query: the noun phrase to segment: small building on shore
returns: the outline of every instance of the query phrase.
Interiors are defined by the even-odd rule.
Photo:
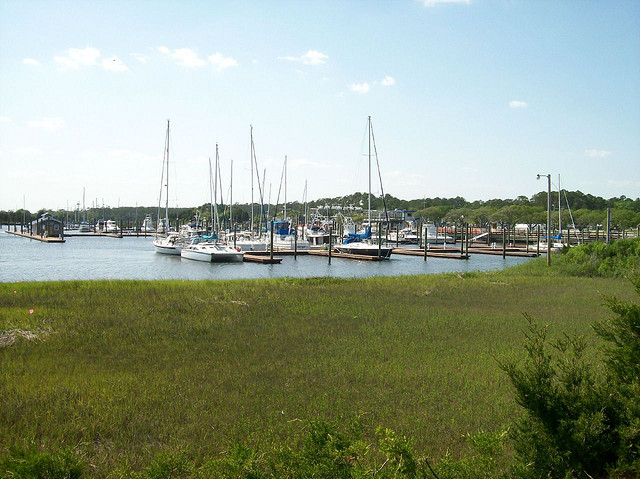
[[[31,234],[44,237],[63,237],[63,224],[61,220],[55,219],[51,213],[46,213],[31,223]]]

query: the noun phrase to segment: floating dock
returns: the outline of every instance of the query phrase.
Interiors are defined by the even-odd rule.
[[[427,249],[426,257],[435,257],[451,259],[467,259],[470,257],[466,254],[462,254],[458,251],[451,249],[446,250],[444,249]],[[418,256],[425,257],[424,249],[416,249],[398,248],[394,248],[392,252],[394,254],[406,255],[413,256]]]
[[[271,258],[267,256],[262,255],[248,254],[245,253],[243,256],[243,261],[248,262],[264,264],[281,264],[282,258],[275,257]]]
[[[344,253],[340,253],[332,251],[331,254],[331,258],[351,259],[355,260],[370,261],[380,261],[385,260],[385,258],[376,256],[363,255]],[[329,257],[329,250],[307,250],[308,255],[316,256],[320,256]]]
[[[27,238],[47,243],[64,243],[65,239],[62,237],[45,237],[38,235],[33,235],[28,233],[15,231],[5,231],[10,234]]]

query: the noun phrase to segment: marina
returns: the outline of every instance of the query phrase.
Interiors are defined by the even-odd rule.
[[[181,259],[179,255],[156,255],[150,238],[132,236],[121,239],[106,237],[65,237],[65,243],[47,244],[6,233],[6,224],[0,234],[0,282],[76,280],[194,280],[217,279],[252,279],[284,277],[308,278],[313,277],[341,277],[345,278],[412,275],[497,270],[525,262],[531,258],[513,257],[503,258],[499,255],[471,255],[467,261],[453,261],[445,257],[429,256],[427,262],[418,257],[395,253],[390,260],[380,261],[361,258],[345,259],[332,251],[332,261],[329,265],[327,250],[312,250],[293,252],[274,252],[276,263],[272,265],[268,253],[258,252],[246,253],[244,262],[232,263],[211,263]],[[457,254],[452,248],[448,253]]]

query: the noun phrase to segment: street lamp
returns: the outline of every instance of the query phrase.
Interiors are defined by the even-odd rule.
[[[547,217],[547,225],[546,229],[547,235],[547,266],[551,266],[551,239],[550,235],[551,217],[551,174],[538,174],[537,177],[538,181],[542,177],[547,177],[548,182]]]

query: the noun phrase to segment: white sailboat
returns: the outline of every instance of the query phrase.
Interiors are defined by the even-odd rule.
[[[168,207],[169,201],[168,197],[169,187],[169,153],[170,131],[170,123],[167,119],[167,128],[165,142],[165,148],[164,153],[162,178],[161,185],[158,210],[160,210],[160,203],[162,195],[162,188],[165,187],[166,191],[165,216],[163,223],[158,218],[158,225],[155,236],[152,242],[156,253],[172,255],[180,255],[182,244],[180,234],[169,231],[169,214]],[[161,231],[163,236],[158,235]]]
[[[377,242],[371,242],[371,224],[372,226],[371,212],[371,144],[373,137],[371,118],[369,115],[368,120],[369,141],[368,156],[368,184],[369,188],[368,193],[368,225],[364,233],[350,235],[345,238],[342,245],[336,245],[335,250],[338,252],[370,256],[374,256],[387,259],[391,257],[393,248],[389,245],[383,244],[380,237]]]
[[[218,221],[217,198],[218,177],[219,165],[218,145],[216,145],[215,180],[212,175],[211,163],[209,160],[209,172],[211,204],[211,212],[213,221],[212,226],[213,230],[211,235],[207,235],[193,237],[189,243],[181,249],[181,257],[187,259],[208,262],[242,262],[244,254],[241,250],[222,243],[218,241],[217,232],[221,229]]]

